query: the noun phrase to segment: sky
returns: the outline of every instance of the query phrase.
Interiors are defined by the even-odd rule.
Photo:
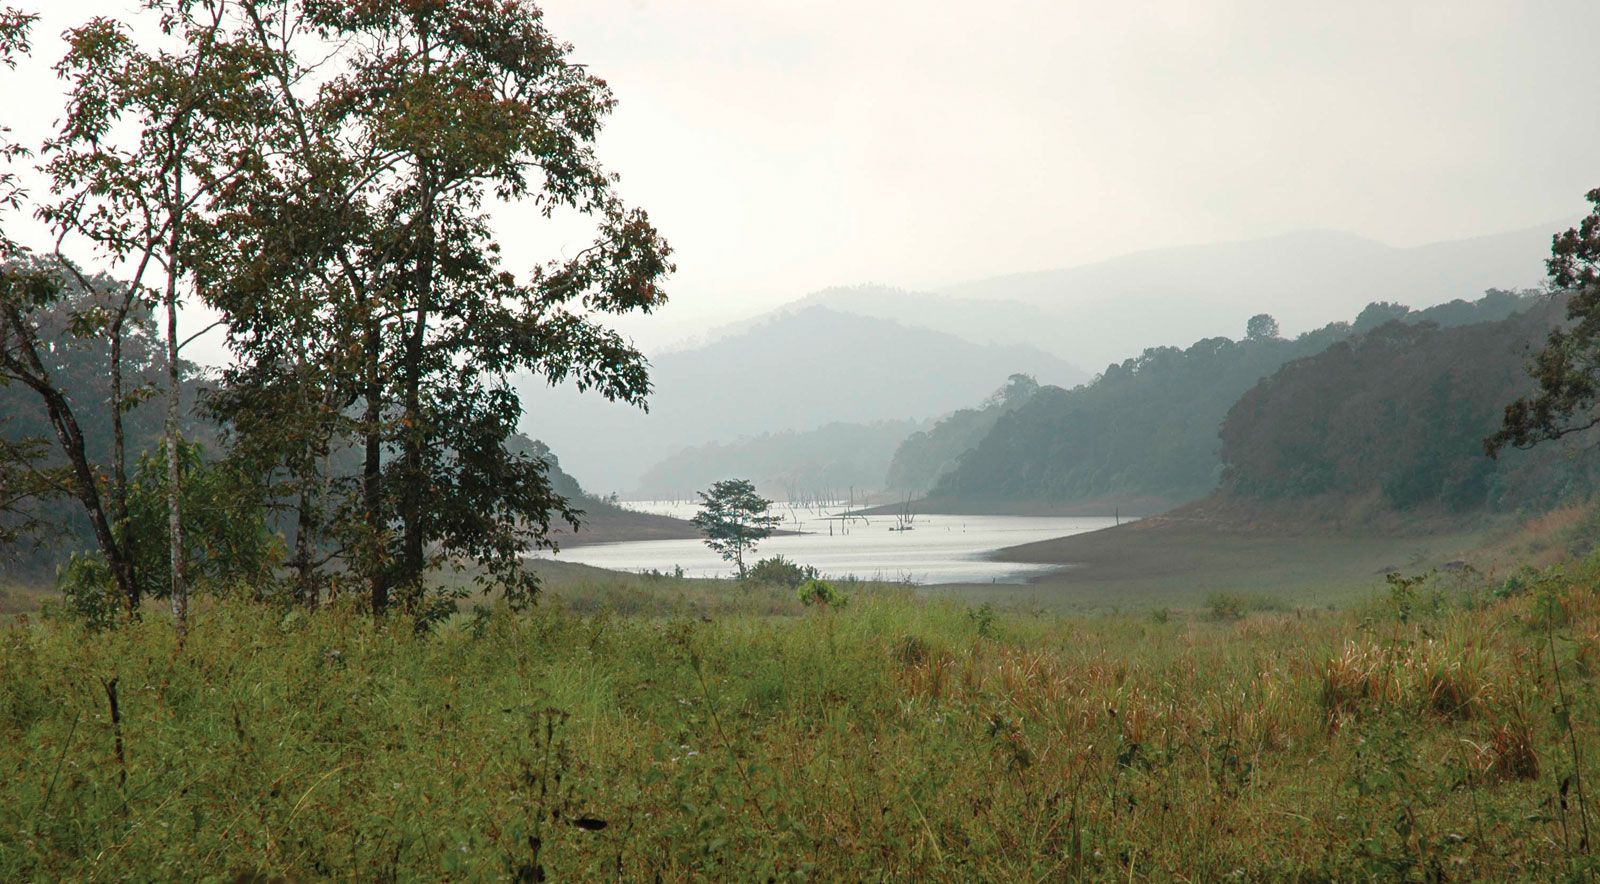
[[[1402,246],[1526,227],[1583,213],[1583,192],[1600,184],[1600,118],[1588,93],[1600,78],[1600,56],[1589,45],[1600,30],[1600,3],[1403,0],[1335,3],[1157,0],[1136,3],[1000,0],[979,4],[923,0],[546,0],[550,30],[575,45],[573,56],[611,84],[620,103],[599,145],[629,201],[646,208],[677,251],[671,304],[658,316],[622,326],[647,348],[713,324],[750,316],[823,287],[871,282],[923,289],[1008,272],[1069,266],[1148,248],[1261,237],[1310,228],[1343,230]],[[0,103],[20,135],[47,130],[59,107],[60,88],[49,71],[61,29],[92,14],[125,15],[137,0],[9,0],[43,14],[35,61],[0,79]],[[571,230],[518,207],[501,207],[498,221],[511,261],[535,261],[572,248]]]

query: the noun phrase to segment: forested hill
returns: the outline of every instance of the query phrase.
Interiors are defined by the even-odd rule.
[[[1484,456],[1483,439],[1498,430],[1505,405],[1535,388],[1525,369],[1526,360],[1564,316],[1565,298],[1553,297],[1502,321],[1455,327],[1391,323],[1288,365],[1246,393],[1229,411],[1221,432],[1224,491],[1230,496],[1251,499],[1299,499],[1328,496],[1374,499],[1393,509],[1435,507],[1457,511],[1485,506],[1498,510],[1543,506],[1594,490],[1600,463],[1594,452],[1595,432],[1581,434],[1528,451],[1506,450],[1497,461]]]
[[[1005,385],[978,407],[958,410],[940,419],[931,428],[910,435],[900,444],[888,466],[885,487],[891,491],[924,494],[944,475],[954,469],[961,456],[980,442],[1002,416],[1022,406],[1040,390],[1039,384],[1030,375],[1016,374],[1011,376]]]
[[[1387,303],[1371,304],[1351,323],[1334,323],[1290,340],[1278,337],[1269,317],[1258,317],[1245,339],[1207,338],[1185,348],[1149,348],[1139,356],[1111,366],[1091,383],[1074,389],[1044,388],[1021,407],[1007,414],[938,483],[929,496],[951,506],[1029,503],[1066,504],[1104,498],[1153,498],[1175,503],[1204,496],[1216,487],[1221,473],[1218,432],[1229,410],[1246,391],[1290,361],[1316,355],[1335,343],[1392,322],[1452,326],[1501,320],[1536,303],[1538,295],[1491,291],[1476,302],[1457,301],[1420,311]]]

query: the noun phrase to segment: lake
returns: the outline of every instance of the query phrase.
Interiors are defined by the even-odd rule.
[[[1057,566],[990,561],[987,556],[1000,548],[1102,529],[1116,524],[1114,517],[1051,517],[991,515],[916,514],[911,531],[896,531],[893,515],[840,520],[841,506],[793,506],[777,503],[773,510],[786,518],[782,528],[804,533],[775,536],[761,542],[754,556],[747,555],[747,564],[775,555],[818,568],[826,577],[908,581],[923,584],[960,583],[1019,583]],[[678,566],[689,577],[726,577],[736,570],[696,539],[623,542],[569,547],[553,557],[562,560],[621,571],[673,570]],[[647,501],[622,504],[638,510],[689,519],[698,509],[693,501]]]

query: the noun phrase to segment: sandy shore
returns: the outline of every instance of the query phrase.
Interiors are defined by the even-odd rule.
[[[1371,596],[1385,586],[1384,575],[1393,569],[1414,574],[1471,556],[1481,546],[1484,530],[1458,530],[1411,536],[1277,530],[1157,516],[1118,527],[998,550],[992,557],[1000,561],[1061,566],[1020,586],[962,586],[949,588],[963,594],[1053,609],[1092,610],[1202,607],[1209,595],[1223,592],[1268,598],[1287,607],[1346,603]],[[1481,569],[1494,569],[1494,562],[1474,562]]]

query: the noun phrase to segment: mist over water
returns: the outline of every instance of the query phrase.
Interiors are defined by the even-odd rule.
[[[782,529],[801,533],[774,536],[762,542],[747,564],[775,555],[818,568],[825,577],[906,581],[922,584],[977,583],[1022,583],[1057,566],[993,561],[988,557],[1001,548],[1102,529],[1116,524],[1113,517],[1049,517],[997,515],[916,514],[910,531],[895,530],[898,521],[892,514],[841,519],[845,506],[809,507],[779,503],[772,509],[786,518]],[[728,577],[736,573],[732,563],[724,561],[697,539],[617,542],[564,548],[557,554],[539,553],[559,560],[624,571],[673,570],[680,566],[687,577]],[[698,509],[693,501],[638,501],[625,504],[632,509],[690,519]]]

